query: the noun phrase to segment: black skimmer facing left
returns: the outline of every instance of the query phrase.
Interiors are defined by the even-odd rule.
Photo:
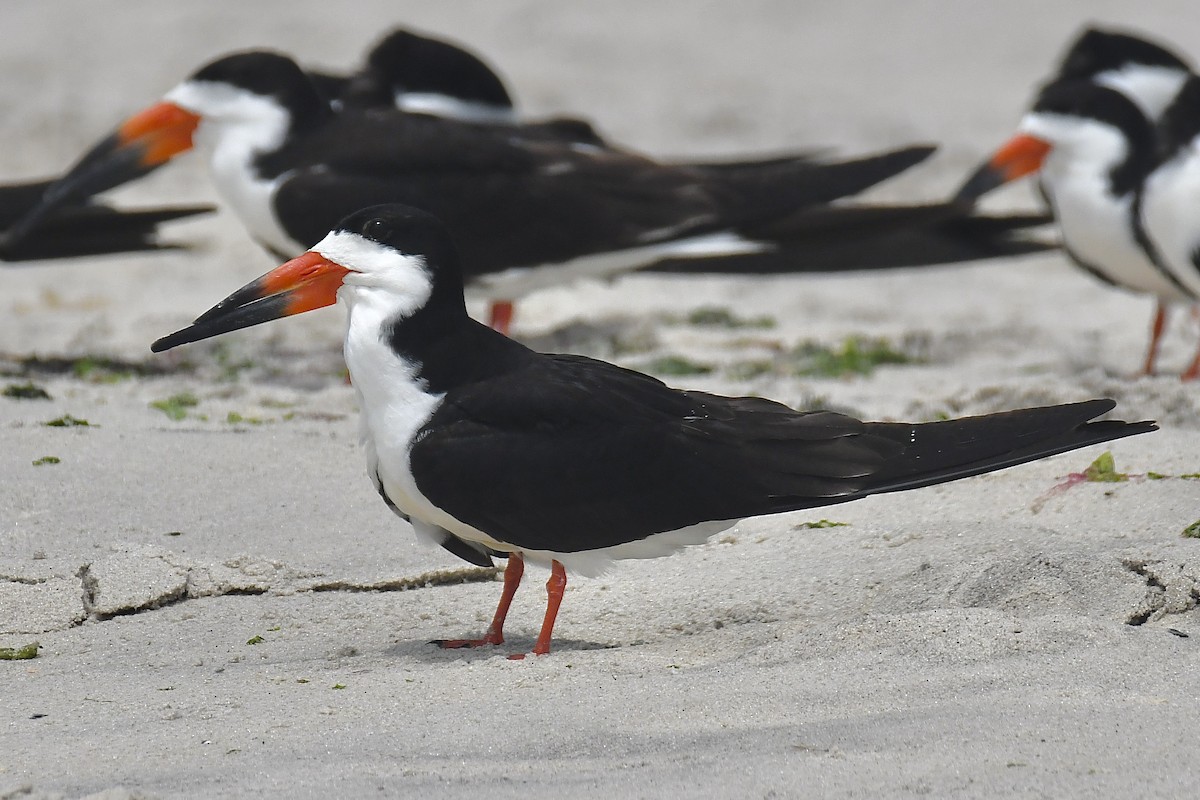
[[[938,226],[960,211],[952,206],[871,208],[829,207],[830,202],[872,185],[926,158],[933,148],[914,147],[838,164],[815,164],[807,157],[703,168],[664,164],[624,151],[525,133],[525,127],[479,125],[395,110],[354,108],[335,114],[304,71],[285,55],[253,50],[217,59],[169,92],[163,102],[134,117],[90,153],[63,180],[62,195],[71,197],[77,184],[105,185],[136,175],[195,145],[206,154],[216,188],[258,241],[281,256],[295,256],[316,242],[346,214],[379,202],[400,202],[422,208],[443,219],[458,241],[469,287],[493,300],[508,300],[543,286],[586,276],[607,276],[665,260],[709,261],[736,256],[739,273],[755,253],[768,264],[766,272],[822,271],[823,264],[804,260],[804,242],[838,237],[860,242],[923,218],[932,239],[941,235]],[[876,261],[857,265],[867,270],[917,262],[883,249],[864,256]],[[1011,240],[1007,233],[990,231],[978,254],[993,256]],[[1044,245],[1014,240],[1012,253],[1044,249]],[[835,225],[823,225],[826,214],[838,217]],[[926,263],[942,263],[934,250]]]
[[[1200,297],[1176,272],[1165,267],[1147,248],[1138,209],[1142,186],[1155,167],[1158,138],[1154,120],[1147,113],[1161,113],[1187,80],[1188,68],[1177,56],[1156,45],[1128,35],[1093,30],[1084,33],[1064,58],[1060,74],[1066,76],[1047,84],[1019,125],[1018,134],[992,156],[960,189],[959,200],[973,202],[996,186],[1036,172],[1041,192],[1060,227],[1065,252],[1082,268],[1112,285],[1155,296],[1157,303],[1142,374],[1153,374],[1170,303],[1195,303]]]
[[[980,474],[1058,453],[1156,429],[1152,422],[1090,421],[1114,408],[1113,400],[1100,400],[923,424],[873,423],[828,411],[802,413],[761,397],[732,398],[670,388],[654,378],[583,356],[539,354],[467,317],[461,268],[448,230],[422,211],[391,205],[362,210],[348,217],[310,251],[245,286],[198,318],[192,326],[154,342],[155,352],[342,301],[348,313],[343,353],[358,397],[369,473],[382,498],[423,537],[476,564],[489,564],[493,555],[507,555],[504,591],[492,624],[481,639],[444,642],[449,647],[502,643],[504,619],[527,559],[551,566],[547,610],[533,653],[547,654],[568,571],[598,575],[615,559],[659,557],[701,542],[743,518],[840,503],[874,494],[911,489]]]

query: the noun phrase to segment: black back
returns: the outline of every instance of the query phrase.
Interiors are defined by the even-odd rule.
[[[1131,34],[1094,28],[1089,28],[1080,35],[1064,55],[1057,76],[1057,80],[1090,80],[1099,74],[1131,64],[1168,67],[1188,71],[1190,66],[1181,58],[1163,46]]]
[[[1158,141],[1158,161],[1164,162],[1173,158],[1178,151],[1192,142],[1200,133],[1200,77],[1192,75],[1187,80],[1159,121],[1157,133]]]
[[[251,50],[228,55],[211,62],[191,75],[190,80],[226,83],[275,100],[290,113],[294,132],[318,125],[332,113],[328,103],[311,79],[289,56],[265,50]]]
[[[350,91],[369,89],[386,90],[388,103],[395,91],[431,93],[502,108],[514,108],[512,98],[496,72],[480,58],[462,46],[403,29],[397,29],[380,41],[369,54],[363,75],[373,78],[374,88],[365,80],[361,85],[352,87]]]

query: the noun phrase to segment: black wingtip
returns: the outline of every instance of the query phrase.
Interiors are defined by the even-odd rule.
[[[118,253],[181,249],[187,246],[157,241],[160,224],[214,211],[213,206],[201,205],[126,210],[88,202],[82,205],[70,205],[56,210],[47,218],[41,220],[34,231],[23,234],[11,229],[0,234],[0,261],[20,262],[114,254]]]

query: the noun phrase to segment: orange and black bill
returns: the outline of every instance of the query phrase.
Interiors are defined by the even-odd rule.
[[[38,204],[11,228],[8,235],[10,241],[18,241],[63,207],[84,202],[94,195],[144,176],[177,155],[193,147],[192,136],[200,120],[198,116],[171,103],[162,102],[126,120],[118,129],[96,145],[64,175],[49,186]]]
[[[282,265],[238,290],[197,318],[191,326],[159,339],[151,345],[152,352],[161,352],[185,344],[331,305],[336,302],[337,291],[349,270],[317,253],[310,251]]]
[[[1019,134],[1011,139],[1002,147],[966,181],[955,196],[955,203],[972,204],[984,195],[1002,185],[1039,170],[1046,156],[1051,151],[1051,145],[1041,139],[1025,134]]]

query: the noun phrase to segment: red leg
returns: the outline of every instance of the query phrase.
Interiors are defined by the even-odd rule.
[[[493,329],[508,337],[512,320],[514,313],[514,306],[512,301],[493,301],[490,305],[490,311],[489,326]]]
[[[1186,381],[1194,380],[1200,377],[1200,349],[1198,349],[1190,365],[1181,375],[1181,380]]]
[[[1200,348],[1198,348],[1196,353],[1188,368],[1181,374],[1181,380],[1186,381],[1194,380],[1200,377]],[[1193,323],[1200,322],[1200,304],[1196,304],[1191,307],[1191,314]]]
[[[513,553],[509,555],[504,575],[504,588],[495,615],[484,636],[479,639],[441,640],[435,641],[440,647],[450,649],[467,648],[488,645],[497,645],[503,643],[503,626],[512,602],[523,575],[523,559],[519,554]]]
[[[1159,301],[1156,306],[1155,316],[1152,323],[1151,337],[1142,373],[1144,375],[1153,375],[1159,347],[1160,340],[1165,328],[1166,318],[1166,307],[1164,303]]]
[[[547,592],[547,606],[541,630],[532,652],[536,655],[544,655],[549,653],[553,627],[562,601],[567,580],[564,566],[555,559],[552,563],[551,575],[546,584]],[[516,654],[508,657],[513,660],[520,660],[524,658],[524,654]]]

